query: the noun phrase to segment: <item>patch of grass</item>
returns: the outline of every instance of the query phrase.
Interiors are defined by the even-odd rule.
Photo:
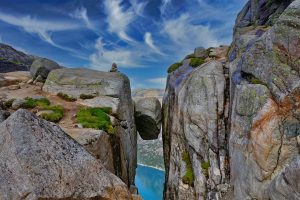
[[[77,99],[67,94],[60,92],[57,94],[57,96],[66,101],[73,102],[77,100]]]
[[[198,58],[192,58],[190,62],[190,67],[191,65],[194,69],[195,68],[203,64],[204,63],[205,63],[204,59]]]
[[[84,128],[91,128],[103,130],[110,134],[114,134],[114,128],[113,128],[111,123],[110,118],[107,114],[110,110],[111,112],[111,107],[110,109],[107,107],[103,108],[99,108],[95,107],[97,108],[81,108],[77,114],[77,122],[81,124]]]
[[[179,63],[175,63],[173,64],[169,67],[167,72],[169,73],[173,72],[179,68],[181,65],[182,67],[182,62],[177,62]]]
[[[6,109],[4,110],[11,108],[14,100],[16,99],[9,99],[9,100],[3,103],[3,109]]]
[[[188,55],[184,58],[186,59],[195,58],[195,54],[193,53]]]
[[[185,174],[182,178],[183,183],[187,184],[191,186],[193,186],[194,180],[194,175],[192,166],[189,155],[187,152],[184,152],[182,156],[182,160],[186,163],[186,170]]]
[[[204,175],[207,177],[208,175],[208,170],[210,166],[210,161],[205,162],[201,163],[201,167],[203,170]]]
[[[80,99],[92,99],[96,97],[95,95],[89,94],[80,94]]]
[[[45,98],[40,99],[36,99],[28,98],[28,96],[25,100],[27,101],[23,103],[20,107],[26,109],[34,108],[38,106],[43,107],[41,106],[46,106],[50,105],[50,101],[49,100]]]
[[[51,105],[53,106],[47,105],[45,105],[40,109],[45,110],[50,110],[54,112],[52,113],[45,113],[41,115],[42,118],[48,121],[54,122],[58,122],[59,121],[63,118],[64,114],[64,110],[62,106],[56,105]]]

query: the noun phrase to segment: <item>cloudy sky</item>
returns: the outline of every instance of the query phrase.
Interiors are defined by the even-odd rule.
[[[232,30],[236,16],[247,0],[0,0],[0,42],[7,43],[24,52],[52,59],[67,67],[83,67],[106,71],[110,69],[111,63],[116,62],[121,72],[130,76],[132,88],[163,88],[167,77],[166,71],[169,65],[181,59],[187,54],[192,53],[194,48],[198,46],[209,47],[224,44],[230,44],[232,37]]]

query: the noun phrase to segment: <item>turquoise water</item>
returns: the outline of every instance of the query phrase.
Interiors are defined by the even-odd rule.
[[[136,186],[138,187],[139,193],[142,197],[145,200],[162,200],[163,198],[163,192],[165,175],[164,171],[159,170],[149,167],[138,165],[136,173],[135,182]]]

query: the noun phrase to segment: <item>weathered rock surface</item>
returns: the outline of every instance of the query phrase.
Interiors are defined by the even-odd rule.
[[[185,63],[175,71],[169,75],[163,107],[163,137],[166,172],[165,199],[220,199],[227,198],[239,200],[250,199],[281,199],[290,200],[299,199],[299,176],[300,106],[299,102],[300,92],[299,58],[300,52],[300,0],[268,1],[264,0],[260,1],[250,0],[238,16],[234,32],[234,39],[228,55],[229,62],[222,66],[226,61],[217,56],[224,57],[225,50],[211,48],[209,55],[219,61],[210,61],[206,58],[207,63],[195,69],[191,68]],[[192,172],[194,177],[189,176],[188,182],[185,174]],[[229,182],[233,187],[233,192],[230,188]]]
[[[137,130],[142,138],[142,139],[147,140],[152,140],[157,139],[161,129],[161,105],[158,99],[154,97],[150,97],[146,98],[140,99],[135,102],[135,118],[137,129]]]
[[[0,125],[0,144],[1,142],[0,161],[0,195],[1,199],[101,199],[131,199],[129,192],[125,184],[119,178],[112,174],[103,167],[99,161],[92,156],[80,145],[63,132],[57,125],[40,119],[34,115],[27,111],[20,109],[12,115]]]
[[[196,58],[203,58],[205,59],[207,56],[208,58],[208,53],[206,49],[202,47],[197,47],[196,49],[195,47],[194,54]]]
[[[30,73],[34,80],[35,79],[38,77],[39,77],[42,79],[46,79],[50,71],[53,71],[51,70],[62,68],[62,67],[55,62],[45,58],[36,58],[31,65],[30,69]]]
[[[79,129],[75,129],[71,130],[66,130],[66,132],[71,133],[70,136],[72,137],[78,142],[82,145],[95,157],[100,160],[101,160],[101,164],[108,170],[112,173],[115,173],[114,167],[113,154],[114,153],[112,144],[113,140],[111,138],[109,134],[101,130],[83,129],[77,130]]]
[[[273,200],[284,199],[300,199],[300,183],[299,185],[300,179],[300,157],[298,156],[290,162],[280,174],[278,174],[276,178],[272,181],[269,187],[268,192],[269,199]]]
[[[258,5],[253,2],[244,8],[249,11],[258,12],[251,21],[255,21],[260,25],[273,25],[255,35],[250,41],[244,41],[246,48],[239,48],[239,56],[230,63],[230,70],[232,75],[231,92],[232,105],[231,106],[231,128],[229,144],[231,175],[232,183],[234,187],[234,195],[236,199],[268,199],[268,194],[271,194],[276,187],[270,187],[270,183],[274,184],[274,178],[284,170],[285,166],[289,164],[295,157],[299,155],[299,133],[298,128],[300,123],[299,100],[300,82],[299,69],[300,65],[299,60],[300,45],[295,41],[300,41],[300,1],[296,0],[288,7],[290,1],[269,1],[262,5],[272,4],[274,9],[271,11],[269,7]],[[239,32],[236,36],[233,44],[234,48],[240,46],[239,37],[243,37],[248,34]],[[239,16],[236,27],[242,26],[241,22],[246,21],[241,18],[245,9]],[[267,16],[260,13],[264,8]],[[290,197],[282,199],[295,199]],[[251,28],[250,32],[254,29],[258,28]]]
[[[15,71],[28,71],[30,66],[34,59],[34,56],[28,55],[16,50],[10,46],[6,45],[7,44],[0,43],[0,73],[3,73]]]
[[[24,99],[15,99],[12,104],[12,109],[16,110],[19,109],[22,104],[26,102],[26,100]]]
[[[113,166],[107,167],[119,177],[129,186],[134,184],[135,171],[137,164],[137,138],[134,117],[134,109],[131,97],[130,84],[129,79],[124,75],[120,73],[110,72],[103,72],[86,69],[71,69],[64,68],[62,69],[57,69],[50,72],[46,81],[43,87],[44,91],[56,94],[60,92],[79,98],[81,94],[97,96],[95,98],[87,100],[81,100],[77,102],[83,105],[95,107],[112,107],[113,116],[117,122],[113,123],[115,133],[108,136],[103,136],[105,141],[98,141],[103,145],[107,141],[106,145],[108,145],[106,150],[112,149],[113,153],[109,153],[106,157],[101,155],[97,157],[104,162],[108,160],[113,160]],[[101,149],[106,148],[102,145]],[[111,159],[107,156],[112,156]]]
[[[225,92],[226,82],[222,63],[216,61],[212,61],[192,70],[188,67],[185,67],[180,70],[181,75],[177,74],[173,74],[168,77],[168,83],[164,99],[163,110],[163,132],[165,163],[166,170],[165,199],[204,199],[209,194],[213,199],[222,197],[218,187],[228,181],[227,169],[226,140],[225,126],[226,112],[224,106],[227,101]],[[193,181],[188,185],[183,182],[183,178],[188,170],[186,161],[183,156],[187,154],[191,163],[194,177]]]

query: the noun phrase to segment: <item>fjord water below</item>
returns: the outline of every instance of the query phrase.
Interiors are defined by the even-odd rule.
[[[162,200],[163,198],[163,192],[165,177],[165,172],[151,167],[146,166],[138,165],[136,173],[135,182],[136,186],[138,187],[139,193],[142,196],[143,200]]]

